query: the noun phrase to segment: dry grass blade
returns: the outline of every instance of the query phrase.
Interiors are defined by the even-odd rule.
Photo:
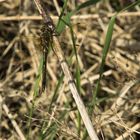
[[[61,47],[56,37],[54,37],[54,44],[55,44],[53,49],[57,56],[61,65],[63,71],[67,80],[70,89],[77,106],[78,109],[80,113],[87,130],[89,135],[91,139],[92,140],[98,140],[97,134],[96,133],[93,127],[90,119],[87,113],[86,109],[82,100],[80,97],[75,84],[68,66],[65,60],[64,56],[62,52]],[[47,22],[47,16],[44,10],[41,5],[40,1],[39,0],[35,0],[35,2],[39,11],[42,16],[43,16],[44,20],[46,19]],[[51,25],[50,27],[52,27]],[[50,21],[49,22],[50,24]]]
[[[94,129],[98,139],[109,139],[113,140],[134,139],[139,140],[140,134],[140,125],[139,121],[140,115],[140,42],[140,5],[137,5],[117,15],[116,21],[113,30],[112,38],[107,58],[104,64],[103,75],[100,82],[99,91],[96,97],[96,104],[92,108],[92,98],[94,94],[95,88],[100,75],[100,70],[108,24],[112,16],[119,10],[130,4],[130,0],[123,1],[121,0],[106,0],[81,9],[75,13],[72,12],[85,2],[89,2],[94,0],[72,0],[74,1],[67,0],[63,1],[53,0],[40,0],[43,4],[46,14],[50,13],[49,15],[56,26],[56,31],[51,30],[53,34],[53,38],[52,45],[45,45],[50,47],[47,59],[46,78],[45,92],[38,94],[41,88],[42,74],[42,56],[43,54],[41,40],[49,34],[45,29],[47,35],[43,37],[40,35],[45,32],[42,29],[42,23],[44,26],[44,17],[40,16],[34,1],[25,0],[21,1],[15,0],[11,1],[1,0],[0,3],[0,76],[0,139],[5,140],[21,139],[36,140],[54,139],[61,140],[89,140],[92,136],[85,132],[89,126],[86,120],[88,118],[91,130],[93,133]],[[86,117],[82,114],[86,107],[88,111],[90,107],[93,112],[87,114],[85,110]],[[46,23],[47,27],[52,28],[51,24]],[[82,120],[79,109],[84,119]],[[114,3],[118,7],[114,8]],[[30,110],[32,110],[32,114],[30,116]],[[132,0],[136,2],[140,0]],[[83,123],[86,122],[86,127]]]
[[[137,123],[136,125],[132,127],[130,131],[127,131],[117,138],[114,140],[123,140],[123,139],[128,137],[130,135],[135,131],[140,128],[140,123]],[[140,136],[140,132],[136,132],[139,134]]]
[[[22,15],[18,15],[16,16],[0,16],[0,21],[14,21],[29,20],[36,20],[34,21],[42,20],[42,18],[43,17],[34,15],[32,16],[24,15],[20,16]],[[75,20],[80,20],[93,19],[97,19],[101,17],[111,17],[116,13],[108,13],[104,15],[94,14],[87,14],[79,15],[75,15],[70,19]],[[120,17],[128,17],[126,16],[133,17],[138,16],[138,17],[140,16],[140,12],[123,12],[125,13],[121,13],[117,16]],[[56,21],[57,19],[58,21],[58,17],[56,16],[51,16],[52,19]]]
[[[0,96],[0,104],[1,102],[0,106],[2,106],[2,110],[3,109],[10,120],[17,133],[21,140],[26,140],[25,136],[24,135],[19,127],[17,123],[14,119],[13,115],[11,114],[9,109],[8,109],[7,105],[3,103],[3,100],[1,94]],[[1,116],[1,112],[0,114]],[[1,110],[0,109],[0,111],[1,111]]]
[[[60,48],[61,48],[57,39],[58,38],[54,38],[54,45],[55,43],[54,49],[56,53],[56,55],[57,55],[60,62],[61,66],[66,78],[69,85],[69,87],[70,89],[76,104],[78,109],[80,113],[84,123],[91,139],[95,140],[99,140],[98,139],[97,135],[94,129],[87,113],[86,109],[82,100],[81,97],[80,97],[75,84],[68,66],[66,62],[62,52]]]
[[[113,110],[117,107],[118,108],[122,105],[124,104],[123,98],[125,98],[125,96],[130,88],[131,88],[137,83],[139,82],[137,81],[133,82],[135,81],[131,81],[125,85],[120,92],[120,95],[116,101],[116,103],[115,101],[111,108]]]

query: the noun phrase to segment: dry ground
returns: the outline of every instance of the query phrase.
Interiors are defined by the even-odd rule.
[[[9,1],[0,2],[0,124],[0,137],[2,140],[6,139],[10,140],[23,139],[27,136],[29,130],[28,126],[29,114],[34,92],[34,86],[39,64],[40,54],[37,50],[39,45],[37,38],[39,34],[41,25],[41,19],[35,6],[32,1],[25,0],[21,2],[17,0],[7,0]],[[138,5],[130,11],[126,11],[118,16],[115,24],[113,36],[104,71],[104,76],[101,82],[100,90],[97,96],[98,100],[98,104],[96,105],[92,119],[94,127],[98,133],[100,139],[110,140],[135,139],[140,139],[140,99],[140,85],[139,81],[140,75],[140,9]],[[87,105],[91,100],[92,92],[95,88],[97,80],[99,76],[99,71],[102,54],[108,23],[110,18],[116,10],[113,4],[100,2],[93,6],[91,6],[82,10],[78,14],[73,16],[72,21],[73,29],[75,34],[81,74],[81,84],[82,90],[81,95],[85,105]],[[51,111],[48,110],[53,94],[62,71],[59,63],[55,54],[51,51],[48,57],[47,69],[48,71],[47,89],[46,93],[39,95],[35,102],[35,109],[32,116],[31,135],[30,139],[38,140],[42,124],[44,121],[48,122],[48,127],[55,123],[56,139],[79,139],[77,131],[77,109],[65,80],[63,81],[56,98],[51,107]],[[61,45],[66,57],[68,59],[72,51],[72,43],[70,33],[68,28],[66,28],[59,38]],[[61,3],[52,3],[56,0],[47,2],[49,11],[55,23],[57,22],[57,16],[60,11]],[[74,56],[70,69],[75,76],[75,58]],[[68,9],[74,9],[76,0],[68,3]],[[121,9],[126,4],[120,1],[118,4]],[[81,134],[79,135],[83,135],[83,130],[84,126],[82,123]],[[47,140],[52,133],[49,131]],[[83,0],[79,0],[79,4]]]

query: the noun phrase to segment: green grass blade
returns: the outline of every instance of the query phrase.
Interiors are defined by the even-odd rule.
[[[118,15],[119,13],[132,8],[135,6],[140,4],[140,0],[137,0],[137,1],[129,5],[120,11],[119,11]]]
[[[38,70],[38,74],[35,81],[34,90],[34,99],[35,99],[37,95],[38,97],[39,89],[39,84],[41,80],[42,73],[43,63],[44,63],[43,60],[43,55],[40,60],[40,64]]]
[[[58,34],[62,33],[66,26],[67,24],[69,26],[71,22],[71,17],[75,14],[77,14],[75,13],[82,9],[90,6],[94,4],[95,4],[101,0],[93,0],[95,1],[91,0],[89,0],[85,2],[76,7],[76,9],[72,10],[74,11],[69,12],[64,16],[63,17],[64,10],[63,8],[63,13],[61,15],[57,24],[57,26],[56,30]],[[66,9],[66,6],[64,3],[65,7]]]
[[[59,17],[58,22],[56,26],[56,32],[59,34],[63,31],[65,26],[64,22],[61,21],[63,20],[61,20],[64,14],[65,10],[66,9],[68,0],[65,0],[61,13]],[[67,18],[68,18],[68,17],[67,16]]]
[[[76,12],[82,9],[90,6],[97,3],[98,2],[102,0],[89,0],[83,3],[76,7],[78,8],[75,9],[75,13]]]
[[[131,8],[132,8],[140,3],[140,0],[139,0],[135,2],[123,9],[114,15],[109,22],[108,28],[105,40],[105,46],[104,44],[102,59],[100,69],[99,76],[99,80],[98,78],[97,84],[95,90],[94,92],[93,90],[93,96],[91,104],[89,108],[89,114],[92,115],[93,109],[96,103],[96,99],[100,86],[100,82],[102,78],[103,75],[105,62],[106,58],[110,45],[113,32],[113,28],[115,23],[115,20],[118,14],[122,12]],[[85,140],[87,136],[87,132],[86,129],[83,137],[83,140]]]
[[[69,12],[65,15],[67,16],[62,16],[57,25],[56,32],[59,34],[61,34],[64,30],[67,24],[68,25],[69,25],[71,21],[71,17],[73,14],[73,12]]]
[[[79,95],[81,93],[81,89],[80,74],[80,66],[79,65],[77,52],[76,45],[76,38],[75,40],[73,29],[71,25],[69,26],[72,40],[73,46],[74,56],[75,54],[76,60],[76,76],[75,74],[76,80],[76,85]],[[78,121],[77,119],[78,123],[78,133],[80,136],[81,124],[81,117],[79,112],[78,115]]]
[[[99,90],[100,81],[101,81],[104,70],[104,67],[106,58],[110,45],[113,32],[113,28],[115,23],[115,20],[118,14],[137,5],[140,3],[140,0],[137,1],[131,4],[125,8],[123,9],[119,12],[114,15],[111,19],[109,23],[107,32],[106,36],[105,43],[103,50],[103,54],[100,68],[100,74],[97,84],[93,97],[92,103],[93,105],[96,104],[96,97]]]
[[[27,139],[30,139],[31,128],[32,118],[35,107],[35,100],[38,95],[39,91],[39,84],[41,80],[42,73],[43,63],[43,55],[40,60],[40,64],[38,70],[38,74],[36,78],[34,88],[34,92],[33,97],[32,104],[31,108],[29,112],[28,127],[29,129]]]
[[[52,105],[54,101],[55,103],[57,96],[57,95],[59,88],[60,87],[62,83],[64,78],[64,74],[61,74],[57,84],[52,98],[49,106],[48,112],[50,113],[51,111]]]

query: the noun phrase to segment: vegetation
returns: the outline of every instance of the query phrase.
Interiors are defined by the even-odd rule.
[[[65,140],[86,140],[90,139],[88,130],[83,123],[83,115],[80,111],[72,91],[70,84],[73,82],[86,108],[88,116],[91,120],[96,133],[99,139],[111,140],[136,139],[140,139],[140,125],[139,120],[140,108],[139,95],[140,87],[140,48],[140,23],[139,19],[140,15],[140,1],[130,0],[118,0],[114,1],[110,0],[76,0],[70,1],[66,0],[60,1],[43,1],[45,8],[53,20],[56,27],[53,36],[57,38],[62,50],[62,55],[64,54],[68,66],[68,71],[72,73],[72,80],[66,75],[67,69],[62,67],[63,62],[60,58],[58,53],[55,48],[56,43],[54,42],[48,47],[47,66],[47,81],[46,90],[42,93],[40,91],[42,76],[43,62],[41,40],[42,19],[36,6],[33,1],[0,1],[1,6],[0,11],[0,91],[0,139],[17,140],[15,139],[26,140],[51,140],[56,139]]]

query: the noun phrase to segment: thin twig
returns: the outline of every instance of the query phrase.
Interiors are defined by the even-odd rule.
[[[22,15],[10,16],[6,16],[0,15],[0,21],[15,21],[20,20],[18,21],[25,20],[42,20],[42,16],[38,16],[34,15],[30,16]],[[72,18],[72,20],[76,20],[80,21],[78,20],[94,19],[98,19],[100,17],[105,18],[103,17],[108,17],[108,18],[113,16],[115,13],[110,13],[103,15],[104,16],[97,14],[92,14],[76,15],[72,16],[71,20]],[[127,12],[121,13],[117,16],[120,17],[134,17],[138,16],[138,17],[140,16],[140,12],[136,11],[138,12]],[[57,20],[58,18],[57,16],[53,16],[51,17],[53,20]]]
[[[3,101],[2,96],[0,96],[0,103],[2,103],[2,104],[2,109],[3,109],[10,120],[17,133],[21,140],[26,140],[25,137],[19,127],[16,121],[15,121],[13,116],[10,112],[6,104],[5,104],[1,102]]]
[[[97,134],[96,133],[93,127],[90,119],[88,115],[85,107],[82,100],[81,99],[78,92],[76,87],[72,76],[68,66],[66,62],[62,51],[58,40],[54,35],[53,41],[54,39],[54,44],[55,44],[53,49],[55,52],[58,58],[60,63],[61,63],[61,66],[66,78],[73,97],[76,103],[78,109],[80,113],[86,128],[89,135],[91,139],[92,140],[98,140]],[[45,12],[41,5],[40,1],[38,0],[34,0],[36,4],[39,11],[43,18],[44,19],[48,16]],[[48,26],[47,24],[46,26]]]
[[[123,105],[125,101],[123,99],[126,95],[127,93],[130,89],[131,88],[137,83],[140,81],[137,80],[135,81],[131,81],[129,82],[121,89],[120,94],[118,98],[113,104],[111,107],[112,111],[113,110],[117,107],[118,108],[122,105]]]
[[[132,127],[129,131],[126,131],[121,135],[117,138],[114,140],[122,140],[126,138],[130,135],[135,132],[136,133],[140,135],[140,132],[139,131],[135,131],[140,128],[140,123],[138,123]]]

